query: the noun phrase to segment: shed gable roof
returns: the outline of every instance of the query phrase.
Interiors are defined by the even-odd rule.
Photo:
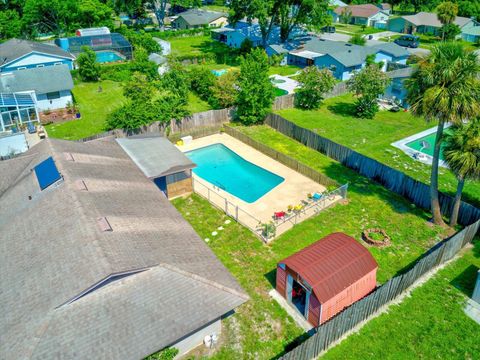
[[[308,282],[319,301],[324,303],[364,276],[378,267],[377,263],[369,251],[354,239],[346,234],[340,233],[333,233],[298,252],[280,262],[284,264],[297,273]]]

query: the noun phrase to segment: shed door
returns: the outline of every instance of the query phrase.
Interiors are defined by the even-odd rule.
[[[309,309],[309,305],[310,301],[311,291],[307,290],[306,293],[305,310],[304,317],[308,320]]]
[[[286,292],[287,296],[287,300],[290,302],[292,302],[292,294],[293,280],[292,276],[288,274],[287,277],[287,288]]]

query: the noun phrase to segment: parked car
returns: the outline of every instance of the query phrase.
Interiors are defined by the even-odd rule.
[[[418,48],[420,41],[419,37],[412,35],[404,35],[394,41],[397,45],[405,47],[414,48]]]
[[[326,26],[321,29],[321,31],[324,33],[334,33],[336,32],[336,28],[333,26]]]

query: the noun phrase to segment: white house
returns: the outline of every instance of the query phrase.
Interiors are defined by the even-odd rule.
[[[73,101],[71,91],[73,87],[73,82],[68,65],[61,65],[27,69],[20,71],[4,72],[0,73],[0,93],[32,93],[38,110],[41,110],[65,108],[68,103]]]
[[[389,17],[388,11],[384,11],[379,7],[375,5],[371,4],[364,4],[362,5],[353,5],[338,7],[333,11],[332,16],[334,22],[341,22],[342,15],[346,14],[350,14],[350,24],[364,25],[382,29],[386,29]]]

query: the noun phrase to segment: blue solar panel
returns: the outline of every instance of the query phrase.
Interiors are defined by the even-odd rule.
[[[35,103],[32,98],[30,94],[19,94],[3,93],[1,94],[0,95],[0,106],[9,107],[16,107],[17,105],[20,107],[30,107],[35,105]]]
[[[38,180],[41,190],[43,190],[57,181],[61,179],[61,176],[58,170],[52,157],[50,157],[36,166],[35,166],[34,170]]]

